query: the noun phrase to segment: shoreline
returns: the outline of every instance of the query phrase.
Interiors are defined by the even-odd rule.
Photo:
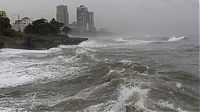
[[[84,41],[86,41],[89,39],[87,38],[74,37],[62,36],[34,36],[18,37],[10,37],[0,36],[0,49],[3,48],[10,48],[19,49],[36,50],[48,49],[59,46],[60,45],[77,45]]]

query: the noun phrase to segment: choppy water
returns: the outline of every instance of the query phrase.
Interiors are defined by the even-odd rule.
[[[94,38],[82,43],[77,46],[66,46],[62,45],[58,47],[47,50],[35,51],[15,49],[0,49],[0,111],[50,111],[105,112],[148,112],[173,111],[177,112],[188,111],[200,111],[199,104],[200,106],[199,97],[200,92],[199,85],[199,39],[194,37],[114,37],[106,37],[102,38]]]

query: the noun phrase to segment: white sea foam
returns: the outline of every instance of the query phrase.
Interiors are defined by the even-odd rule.
[[[46,53],[50,53],[61,52],[62,50],[62,49],[58,47],[56,48],[52,48],[46,51],[49,51]]]
[[[119,42],[126,42],[128,41],[122,38],[115,38],[114,41]]]
[[[131,40],[127,42],[127,44],[132,45],[133,45],[146,44],[154,42],[154,41],[141,40]]]
[[[169,101],[159,100],[158,105],[162,108],[164,108],[175,109],[174,104]]]
[[[166,109],[170,109],[175,110],[179,112],[188,112],[186,111],[185,111],[180,108],[175,107],[174,105],[175,104],[170,101],[165,101],[161,99],[160,101],[159,99],[158,105],[162,108]]]
[[[170,42],[176,41],[179,41],[186,38],[187,37],[176,37],[174,36],[170,38],[167,40]]]
[[[180,82],[176,82],[176,86],[177,88],[181,88],[182,87],[182,83]]]
[[[76,48],[78,46],[74,45],[60,45],[57,47],[62,48]]]
[[[16,112],[24,110],[21,108],[16,109],[12,108],[0,107],[0,112]]]
[[[0,88],[5,87],[21,85],[39,80],[47,79],[51,80],[64,76],[66,73],[71,74],[79,69],[78,67],[72,67],[66,66],[66,67],[54,64],[49,64],[51,63],[56,63],[55,60],[59,61],[59,60],[55,59],[51,61],[49,63],[43,62],[34,62],[30,63],[17,61],[16,63],[8,62],[9,66],[5,67],[1,67],[0,71]]]
[[[62,52],[62,48],[53,48],[49,50],[39,51],[31,50],[11,49],[2,49],[0,53],[0,88],[12,86],[16,86],[35,82],[35,81],[52,80],[63,77],[63,76],[68,74],[70,75],[75,73],[81,69],[77,66],[69,66],[73,64],[76,60],[77,62],[76,56],[66,57],[58,54]],[[44,59],[38,59],[38,55],[45,56],[48,54],[52,54],[50,53],[56,54],[55,57],[51,57]],[[65,65],[68,64],[70,65]]]
[[[125,64],[130,63],[135,63],[133,61],[127,60],[120,60],[122,61],[118,61]]]
[[[18,57],[22,57],[22,55],[30,54],[31,52],[32,55],[37,54],[39,58],[39,54],[44,54],[48,53],[48,50],[30,50],[16,49],[11,49],[5,48],[0,50],[3,52],[0,52],[1,59],[0,57],[1,60],[3,57],[9,58],[16,57],[14,58]]]
[[[83,42],[77,46],[84,47],[104,47],[108,46],[108,45],[98,42],[97,42],[93,40],[89,41],[87,41]]]
[[[117,102],[112,100],[105,103],[102,103],[95,105],[90,106],[83,110],[85,111],[82,112],[115,112],[110,110],[112,107],[110,106],[114,104]]]
[[[82,112],[100,112],[100,111],[104,106],[104,104],[102,102],[101,104],[93,105],[83,110],[85,111]],[[105,112],[104,110],[103,112]]]
[[[113,107],[111,110],[111,111],[116,112],[123,110],[124,110],[125,106],[128,105],[133,105],[137,110],[138,111],[142,110],[146,110],[145,103],[145,99],[147,98],[147,94],[149,90],[147,89],[142,89],[139,87],[134,87],[130,88],[128,87],[122,86],[120,91],[120,95],[119,96],[118,101]]]
[[[145,99],[147,98],[147,94],[149,90],[147,89],[142,89],[139,87],[134,87],[130,88],[128,87],[122,86],[120,90],[120,92],[119,97],[117,101],[112,101],[112,100],[105,103],[102,103],[88,107],[89,108],[84,109],[84,112],[95,112],[99,111],[106,112],[117,112],[126,111],[125,108],[126,105],[131,106],[131,105],[135,107],[137,110],[138,111],[144,110],[144,111],[148,110],[149,111],[151,110],[146,109],[145,104]]]

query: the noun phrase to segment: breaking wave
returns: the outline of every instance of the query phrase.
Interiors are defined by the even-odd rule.
[[[114,41],[117,42],[126,42],[129,41],[122,38],[115,38]]]
[[[52,48],[48,50],[32,50],[10,49],[0,49],[0,111],[60,111],[93,112],[149,112],[172,111],[183,112],[184,110],[199,111],[198,90],[199,79],[189,73],[180,71],[170,71],[170,68],[174,67],[174,63],[171,65],[164,61],[163,60],[163,56],[171,54],[169,49],[166,54],[155,51],[142,51],[142,55],[139,55],[141,51],[133,50],[133,46],[130,46],[122,52],[120,51],[121,45],[142,45],[150,43],[155,43],[160,41],[135,40],[131,39],[119,38],[110,40],[112,42],[102,42],[98,40],[91,40],[83,42],[79,45],[69,46],[61,45],[56,48]],[[183,39],[183,37],[178,38],[172,38],[161,42],[163,42],[168,45],[169,41],[178,41]],[[162,70],[158,71],[155,63],[161,62],[165,62],[158,65]],[[142,64],[137,62],[144,59]],[[117,53],[112,51],[119,49]],[[125,54],[128,55],[118,55],[118,53]],[[167,69],[163,69],[163,66],[167,66]],[[149,57],[149,59],[144,60],[145,57]],[[156,61],[153,57],[160,59]],[[106,51],[97,51],[102,49]],[[198,45],[195,49],[199,49]],[[161,44],[155,44],[159,46]]]
[[[81,58],[85,59],[86,60],[90,60],[91,56],[88,56],[87,51],[76,46],[61,46],[56,48],[52,48],[48,50],[40,50],[42,51],[35,50],[31,50],[9,49],[2,49],[0,53],[1,58],[0,65],[0,88],[21,85],[28,83],[34,82],[40,80],[52,80],[60,77],[66,76],[66,74],[72,74],[77,71],[78,71],[82,68],[79,68],[81,67],[74,65],[81,60]]]
[[[147,97],[148,91],[150,90],[146,89],[142,89],[139,87],[128,87],[122,86],[120,92],[118,100],[116,104],[114,104],[113,108],[111,110],[112,112],[129,111],[143,111],[147,110],[145,105],[145,101]]]
[[[98,42],[97,42],[93,40],[94,41],[87,41],[83,42],[78,46],[83,47],[98,47],[96,48],[101,47],[105,47],[109,45],[105,44],[102,43]]]
[[[187,37],[178,37],[172,36],[174,37],[170,37],[168,40],[169,42],[178,41],[185,39]]]

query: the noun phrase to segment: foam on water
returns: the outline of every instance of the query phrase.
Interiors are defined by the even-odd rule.
[[[112,39],[110,43],[97,40],[93,41],[87,41],[77,46],[69,46],[61,45],[56,48],[52,48],[48,50],[32,50],[10,49],[0,49],[0,87],[3,93],[0,99],[0,111],[14,111],[23,104],[24,109],[30,109],[30,106],[24,106],[29,100],[29,102],[33,108],[44,104],[50,107],[63,102],[67,102],[68,99],[75,100],[75,108],[78,101],[83,99],[87,100],[91,103],[77,111],[94,112],[122,112],[133,109],[133,111],[150,111],[149,109],[153,109],[152,111],[162,111],[169,110],[181,112],[185,112],[182,109],[190,110],[184,105],[189,105],[190,108],[190,103],[184,102],[188,95],[180,96],[180,104],[175,99],[174,103],[171,99],[179,97],[173,92],[168,97],[167,89],[159,83],[166,79],[159,80],[161,76],[157,76],[161,73],[151,75],[147,75],[151,69],[151,66],[147,66],[143,64],[139,64],[137,60],[137,55],[133,55],[133,57],[119,56],[117,54],[115,58],[115,52],[108,52],[113,48],[124,47],[122,50],[128,46],[130,49],[126,49],[129,53],[138,54],[141,52],[134,52],[131,48],[137,48],[130,45],[142,45],[157,42],[160,40],[155,41],[139,40],[133,40],[133,38],[116,38],[114,43]],[[26,84],[38,83],[40,84],[34,84],[35,88],[47,82],[53,90],[55,85],[57,89],[64,91],[53,91],[53,94],[47,93],[52,91],[47,89],[48,92],[38,91],[34,93],[31,91],[27,93],[22,93],[23,97],[13,96],[9,97],[5,96],[8,89],[8,94],[13,92],[8,88]],[[175,80],[175,82],[170,82],[174,87],[174,91],[178,90],[186,85],[185,80]],[[177,38],[174,37],[169,40],[165,39],[165,44],[174,44],[167,41],[178,41],[183,39],[183,37]],[[156,90],[154,92],[154,86],[158,86],[167,91],[162,94]],[[112,57],[103,54],[104,48],[108,53],[112,53]],[[28,89],[29,85],[22,86],[22,88]],[[157,63],[157,61],[152,58],[152,63]],[[147,65],[151,65],[151,61],[147,61]],[[142,58],[149,55],[147,55],[142,53]],[[40,98],[41,94],[45,96],[45,98]],[[195,102],[191,101],[191,108]],[[136,62],[127,60],[135,59]],[[66,81],[71,83],[67,84],[66,85]],[[183,93],[179,92],[178,96]],[[18,91],[18,86],[15,90]],[[62,88],[67,88],[66,91]],[[110,49],[106,49],[107,46]],[[95,58],[101,56],[101,58]],[[153,99],[155,94],[155,100]],[[198,108],[196,105],[195,109]],[[79,81],[81,82],[79,86]],[[153,92],[153,97],[151,96]]]
[[[85,49],[91,48],[95,48],[110,47],[115,47],[124,46],[137,45],[141,45],[145,44],[154,43],[155,41],[155,43],[158,41],[141,40],[127,39],[125,39],[120,37],[118,38],[112,39],[115,41],[108,42],[104,40],[104,42],[102,42],[98,40],[91,40],[83,42],[79,45],[77,46],[81,47]],[[92,50],[90,51],[95,51],[93,50]],[[159,40],[158,42],[160,42]]]
[[[77,59],[82,57],[76,57],[83,54],[87,55],[87,51],[82,49],[79,49],[76,47],[71,46],[70,48],[65,48],[69,50],[74,50],[75,54],[71,56],[64,56],[59,54],[63,53],[62,48],[52,48],[48,50],[40,51],[32,50],[12,49],[2,49],[0,53],[0,88],[4,88],[5,87],[23,85],[23,84],[32,83],[39,80],[45,80],[43,79],[53,80],[57,78],[60,78],[68,74],[70,75],[75,73],[80,70],[79,66],[78,65],[74,66],[70,66],[79,60]],[[44,57],[48,57],[48,55],[52,55],[55,57],[52,57],[44,59],[38,59],[38,56],[43,58]]]
[[[172,36],[174,37],[170,37],[168,40],[169,42],[178,41],[179,41],[186,38],[187,37],[178,37]]]
[[[19,109],[9,108],[4,108],[0,107],[0,112],[15,112],[22,111],[24,109],[20,109],[18,108]]]
[[[29,59],[29,62],[25,61],[21,62],[19,59],[19,61],[11,62],[7,62],[8,65],[10,65],[6,67],[6,66],[0,68],[0,88],[5,87],[21,85],[28,83],[30,83],[36,81],[40,79],[49,79],[49,80],[61,77],[65,74],[63,74],[59,72],[63,70],[62,69],[63,67],[58,66],[60,65],[47,64],[47,62],[42,62],[32,61],[31,63]],[[69,74],[79,69],[78,67],[69,67],[65,69],[65,72]],[[58,57],[58,59],[53,59],[51,63],[55,63],[59,61],[63,57]]]
[[[133,106],[136,110],[134,111],[148,111],[150,112],[150,110],[145,107],[145,103],[147,96],[149,90],[147,89],[142,89],[139,87],[134,87],[128,88],[130,87],[121,86],[119,93],[119,96],[117,101],[111,100],[105,103],[102,103],[88,107],[89,108],[84,109],[84,112],[100,112],[98,111],[105,112],[123,112],[127,111],[126,108],[127,110],[126,106]]]
[[[182,83],[180,82],[176,82],[176,86],[177,88],[181,88],[182,87]]]
[[[114,104],[117,102],[112,100],[107,102],[106,103],[102,103],[95,105],[89,106],[88,108],[84,109],[84,111],[82,112],[115,112],[110,110],[112,107],[110,106]]]
[[[129,88],[129,87],[122,86],[120,92],[119,96],[118,101],[113,107],[111,110],[113,112],[118,112],[124,110],[125,110],[126,106],[131,106],[131,105],[135,107],[137,111],[145,110],[146,109],[145,104],[145,100],[147,97],[148,91],[150,90],[146,89],[142,89],[139,87],[133,87]]]
[[[165,108],[174,109],[175,108],[173,103],[172,103],[169,101],[159,100],[158,104],[161,108]]]
[[[98,47],[96,48],[100,47],[104,47],[108,46],[108,45],[94,41],[95,40],[90,40],[92,41],[87,41],[83,42],[79,45],[77,46],[84,47]]]
[[[126,42],[128,41],[122,38],[115,38],[114,41],[119,42]]]
[[[130,45],[135,45],[146,44],[154,42],[154,41],[141,40],[134,40],[126,42]]]
[[[158,104],[161,108],[166,109],[170,109],[175,110],[179,112],[187,112],[185,111],[180,108],[177,108],[173,105],[175,104],[170,101],[165,101],[161,99],[162,100],[159,100]]]
[[[120,60],[122,61],[118,61],[125,64],[130,63],[135,63],[133,61],[127,60]]]
[[[141,40],[136,40],[129,38],[131,39],[126,40],[123,38],[117,38],[113,40],[116,42],[117,42],[119,43],[115,45],[120,45],[118,44],[126,45],[135,45],[146,44],[154,42],[155,41]]]

